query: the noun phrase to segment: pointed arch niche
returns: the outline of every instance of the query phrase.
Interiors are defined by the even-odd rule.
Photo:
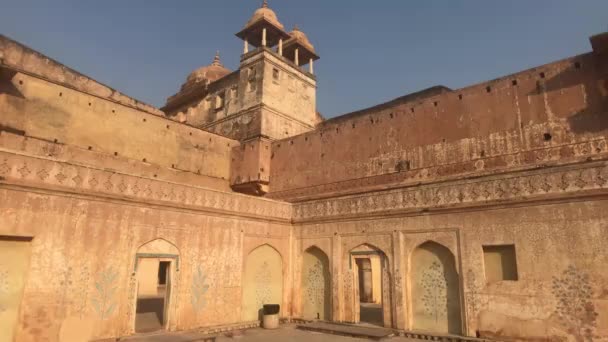
[[[282,258],[278,251],[269,245],[265,244],[256,248],[249,253],[246,258],[242,284],[243,288],[242,307],[242,319],[245,321],[251,321],[260,320],[262,309],[264,304],[280,304],[282,309],[283,282],[282,265]]]
[[[462,334],[459,276],[457,272],[454,255],[448,248],[433,241],[427,241],[416,248],[412,253],[410,261],[410,274],[411,304],[412,330],[426,331],[444,334]]]
[[[302,314],[304,319],[310,319],[331,320],[331,279],[329,259],[325,253],[315,245],[305,250],[302,256],[301,292]]]

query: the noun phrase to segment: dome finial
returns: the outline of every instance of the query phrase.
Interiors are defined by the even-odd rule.
[[[217,66],[222,66],[222,64],[220,58],[220,54],[219,50],[217,50],[213,61],[212,65]]]
[[[268,8],[268,2],[267,0],[263,0],[262,8]]]
[[[299,27],[298,24],[295,24],[293,30],[294,31],[299,31]]]

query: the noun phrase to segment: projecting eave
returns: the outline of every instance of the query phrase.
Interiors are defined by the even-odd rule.
[[[247,26],[235,35],[243,40],[247,40],[248,43],[256,47],[262,46],[263,29],[266,28],[266,46],[274,46],[278,44],[280,39],[286,40],[290,38],[290,35],[281,28],[271,21],[262,18]]]

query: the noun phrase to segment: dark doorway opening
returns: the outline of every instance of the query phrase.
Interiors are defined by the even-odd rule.
[[[162,261],[156,258],[140,259],[138,270],[138,286],[135,329],[137,333],[147,332],[151,332],[165,329],[167,321],[167,310],[169,303],[171,284],[170,271],[171,261]]]
[[[355,262],[357,267],[359,302],[359,319],[360,323],[368,324],[378,326],[384,326],[382,295],[381,273],[380,256],[372,252],[360,252],[355,255]]]
[[[171,262],[166,261],[162,261],[159,263],[158,278],[158,285],[166,285],[167,283],[167,276],[170,263]]]

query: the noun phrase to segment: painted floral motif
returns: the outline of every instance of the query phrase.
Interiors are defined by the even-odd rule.
[[[209,288],[207,281],[207,275],[203,272],[203,267],[199,265],[193,272],[193,277],[191,287],[191,303],[194,310],[197,313],[204,309],[207,303],[205,295]]]
[[[596,321],[598,314],[592,301],[593,293],[588,274],[579,270],[575,267],[571,265],[564,271],[560,277],[554,277],[553,282],[552,291],[557,300],[557,304],[555,312],[562,322],[567,326],[570,333],[575,336],[577,342],[593,341],[596,325]]]
[[[325,297],[325,279],[323,269],[323,265],[321,261],[317,260],[315,264],[310,267],[306,276],[307,286],[306,291],[307,297],[310,303],[314,305],[323,305]]]
[[[265,304],[269,304],[271,300],[271,290],[269,285],[272,277],[271,269],[267,261],[264,261],[262,265],[258,269],[257,273],[255,277],[256,301],[257,307],[261,307]]]
[[[117,303],[115,295],[117,288],[116,282],[118,273],[111,268],[108,268],[100,273],[95,283],[96,292],[91,301],[95,310],[100,318],[100,319],[104,320],[110,317],[116,309]]]
[[[441,265],[435,260],[423,274],[421,280],[420,285],[424,291],[422,298],[425,310],[427,314],[433,316],[436,323],[441,318],[447,316],[447,300],[448,302],[447,291],[448,285]]]
[[[82,318],[85,314],[87,305],[88,289],[90,273],[88,266],[84,266],[81,270],[79,276],[80,278],[78,282],[83,285],[79,287],[79,288],[75,294],[80,297],[77,310],[80,318]]]
[[[3,265],[0,265],[0,297],[3,296],[9,292],[9,277],[8,270],[4,269]],[[0,302],[0,313],[6,311],[5,303]]]
[[[481,291],[480,287],[477,283],[475,277],[475,273],[471,268],[467,272],[467,278],[466,282],[467,286],[467,290],[466,295],[469,312],[469,319],[475,319],[480,309],[481,304],[478,297],[478,293]]]

